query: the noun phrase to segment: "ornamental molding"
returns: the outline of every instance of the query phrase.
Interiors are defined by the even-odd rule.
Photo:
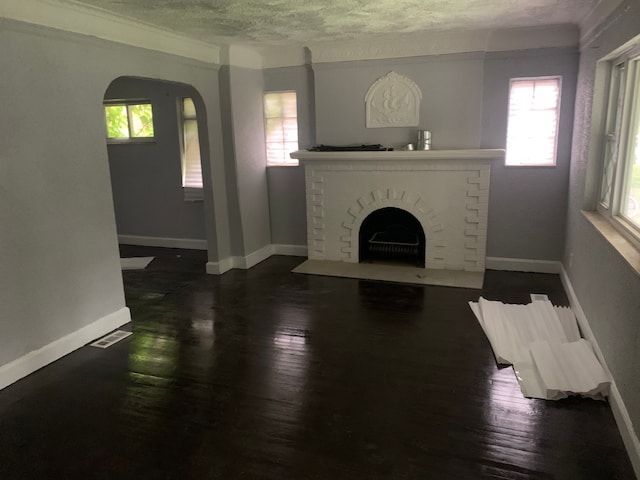
[[[419,123],[419,111],[422,94],[417,84],[407,77],[392,71],[377,80],[370,86],[365,97],[366,115],[366,128],[403,127],[417,127]]]

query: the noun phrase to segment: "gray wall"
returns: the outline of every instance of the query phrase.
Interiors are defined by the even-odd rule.
[[[231,97],[231,88],[230,67],[227,65],[221,67],[220,72],[220,90],[221,114],[223,119],[222,126],[223,141],[224,145],[225,179],[227,187],[229,223],[231,242],[231,254],[234,256],[244,256],[243,233],[239,201],[236,169],[235,162],[235,147],[234,142]]]
[[[509,78],[522,76],[563,75],[563,85],[557,166],[552,168],[505,168],[503,161],[496,161],[492,168],[487,255],[495,257],[546,260],[561,260],[563,250],[571,136],[578,55],[575,49],[543,49],[485,54],[479,53],[322,64],[314,65],[317,144],[346,144],[367,142],[395,146],[417,141],[415,128],[393,128],[365,129],[365,93],[375,80],[392,70],[408,77],[419,85],[423,95],[420,114],[422,127],[430,129],[433,135],[433,148],[505,148]],[[306,244],[306,238],[300,227],[304,222],[305,211],[296,207],[304,204],[304,176],[298,173],[284,172],[284,167],[271,167],[269,172],[273,243]],[[301,71],[289,69],[268,69],[265,74],[265,90],[297,89],[299,103],[306,104],[305,92],[311,95],[315,92],[306,90]]]
[[[587,182],[587,161],[590,137],[591,107],[594,100],[594,85],[596,61],[640,33],[640,1],[626,1],[607,21],[602,23],[601,31],[592,43],[583,46],[580,59],[570,177],[567,237],[563,263],[582,307],[614,378],[627,408],[636,433],[640,425],[640,324],[640,277],[632,271],[622,258],[582,215],[581,211],[585,198],[590,193],[584,189]]]
[[[571,48],[488,53],[485,61],[483,85],[482,148],[506,148],[506,140],[508,100],[510,78],[521,77],[562,75],[561,104],[556,167],[506,167],[502,161],[492,163],[487,254],[494,257],[519,258],[543,260],[560,260],[563,253],[574,101],[578,61],[578,50]]]
[[[432,147],[436,149],[457,148],[478,148],[480,144],[481,128],[483,54],[460,54],[367,61],[342,62],[315,65],[316,128],[317,142],[325,144],[380,143],[386,146],[398,147],[409,142],[417,143],[417,128],[383,128],[367,129],[365,125],[365,96],[372,83],[392,70],[411,79],[420,87],[422,94],[420,113],[420,127],[432,131]]]
[[[180,133],[178,103],[184,97],[194,97],[199,96],[192,87],[180,84],[128,77],[122,77],[112,82],[105,95],[105,99],[148,99],[152,103],[155,141],[151,143],[135,143],[107,144],[117,230],[118,234],[123,235],[193,239],[206,239],[204,217],[204,206],[202,201],[185,201],[182,187]],[[200,128],[205,133],[208,127],[199,118]]]
[[[0,365],[4,365],[123,308],[125,303],[120,267],[104,125],[103,98],[108,85],[116,78],[126,75],[162,79],[193,85],[202,94],[208,120],[211,163],[205,166],[205,212],[210,259],[229,257],[228,221],[222,157],[218,95],[218,72],[215,66],[87,37],[0,19],[0,63],[3,69],[0,95],[0,259]]]
[[[307,241],[306,224],[306,212],[304,174],[304,168],[296,166],[269,166],[267,170],[271,226],[271,240],[272,244],[295,245],[306,245]],[[264,91],[280,91],[291,90],[296,91],[297,99],[299,149],[304,149],[315,145],[315,108],[314,75],[311,65],[265,69],[264,74]]]

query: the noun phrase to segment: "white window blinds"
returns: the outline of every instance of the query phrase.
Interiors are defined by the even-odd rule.
[[[195,106],[193,100],[187,97],[182,99],[182,121],[183,125],[182,166],[182,185],[184,188],[185,200],[201,200],[203,187],[202,178],[200,147],[198,132],[198,125]]]
[[[289,153],[298,150],[297,108],[296,95],[296,91],[287,91],[285,92],[273,92],[264,94],[264,105],[266,138],[267,162],[271,165],[298,165],[297,160],[290,158]]]
[[[561,77],[539,77],[537,78],[512,79],[510,86],[506,154],[506,165],[534,166],[551,166],[556,164],[557,137],[560,107]]]

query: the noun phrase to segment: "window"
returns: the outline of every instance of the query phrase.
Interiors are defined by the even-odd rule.
[[[554,166],[556,162],[557,136],[559,119],[561,82],[561,77],[537,77],[535,78],[519,78],[511,79],[510,87],[506,151],[506,165],[513,166]]]
[[[290,158],[289,153],[298,150],[297,105],[295,91],[287,91],[285,92],[272,92],[264,94],[264,106],[266,137],[266,145],[267,161],[269,165],[297,165],[299,161]]]
[[[203,187],[201,163],[200,144],[198,133],[198,124],[195,106],[192,98],[187,97],[181,99],[181,103],[180,107],[182,128],[181,145],[182,187],[183,185],[185,200],[191,201],[202,200],[203,196],[202,191]]]
[[[152,106],[148,101],[111,101],[104,104],[108,142],[118,142],[147,141],[154,138],[154,132]]]
[[[637,240],[640,240],[640,46],[636,46],[608,63],[608,82],[604,114],[604,128],[601,152],[602,164],[598,212],[611,219],[616,227]]]

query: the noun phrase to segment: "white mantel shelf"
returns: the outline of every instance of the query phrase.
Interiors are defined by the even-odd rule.
[[[290,153],[291,158],[300,160],[305,162],[310,161],[356,161],[361,160],[366,161],[407,160],[482,160],[498,158],[504,158],[505,154],[505,149],[458,149],[454,150],[428,150],[424,151],[420,150],[408,151],[404,150],[382,151],[342,151],[320,152],[301,150]]]

